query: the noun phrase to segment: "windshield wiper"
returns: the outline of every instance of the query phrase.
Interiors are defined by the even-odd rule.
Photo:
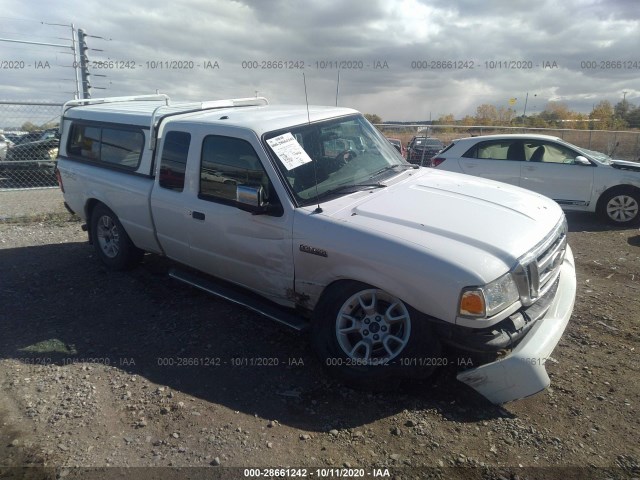
[[[396,164],[394,165],[390,165],[376,172],[368,178],[372,178],[385,172],[399,167],[416,169],[420,167],[418,165],[410,164]]]
[[[387,186],[383,184],[379,183],[367,183],[347,184],[327,190],[317,197],[320,198],[333,194],[353,189],[354,192],[359,190],[380,188],[384,188]]]

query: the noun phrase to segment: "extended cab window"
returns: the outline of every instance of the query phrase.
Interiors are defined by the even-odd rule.
[[[161,187],[178,191],[183,191],[184,186],[186,165],[191,138],[190,134],[186,132],[171,131],[166,134],[163,146],[159,175],[159,184]]]
[[[126,169],[134,170],[138,167],[144,142],[144,137],[141,131],[135,130],[77,124],[73,124],[67,151],[70,156],[88,160]]]
[[[236,138],[210,135],[206,137],[203,142],[200,177],[200,195],[204,198],[226,202],[235,202],[237,186],[242,185],[254,187],[262,186],[267,197],[270,192],[268,177],[254,149],[247,141]]]

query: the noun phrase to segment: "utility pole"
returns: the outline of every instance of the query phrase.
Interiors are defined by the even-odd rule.
[[[75,76],[76,88],[75,99],[80,99],[80,93],[82,89],[80,81],[78,51],[76,39],[76,32],[73,22],[71,25],[72,51],[73,49],[73,61]]]
[[[524,109],[522,119],[522,123],[524,127],[525,122],[526,112],[527,108],[528,100],[529,93],[527,91],[526,95]],[[537,97],[537,93],[532,96]]]
[[[88,46],[86,44],[86,32],[82,29],[77,29],[80,63],[80,73],[82,88],[82,98],[85,99],[91,98],[91,86],[89,78],[90,76],[88,65],[89,63],[87,55]]]

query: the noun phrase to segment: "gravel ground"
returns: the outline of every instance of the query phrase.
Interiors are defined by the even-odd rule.
[[[47,189],[34,189],[22,190],[0,191],[0,222],[5,221],[15,221],[19,219],[65,214],[66,210],[64,206],[63,196],[59,188],[49,188]]]
[[[640,316],[640,236],[637,229],[607,230],[588,216],[570,216],[570,241],[577,259],[578,291],[574,315],[548,366],[552,387],[535,396],[497,408],[455,380],[454,368],[443,369],[424,383],[407,385],[395,393],[374,394],[350,390],[328,379],[313,356],[306,337],[284,329],[249,312],[168,279],[169,261],[149,254],[139,268],[125,273],[109,272],[99,264],[78,223],[62,215],[40,221],[0,223],[0,289],[2,296],[0,327],[0,467],[34,465],[56,469],[3,470],[19,479],[32,474],[45,478],[89,478],[93,467],[166,467],[151,470],[169,479],[211,474],[213,468],[243,477],[244,472],[227,467],[306,467],[316,477],[315,468],[364,468],[366,477],[376,468],[389,469],[390,475],[402,478],[586,478],[640,478],[640,377],[638,359]],[[130,478],[132,471],[111,469],[109,478]],[[195,472],[172,467],[208,467]]]

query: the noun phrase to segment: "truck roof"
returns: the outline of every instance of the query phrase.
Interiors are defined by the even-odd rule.
[[[358,113],[355,109],[323,106],[309,106],[307,111],[307,105],[268,105],[255,107],[245,107],[203,111],[185,115],[175,119],[175,123],[222,124],[248,128],[260,135],[266,132],[303,124],[351,114]]]
[[[301,105],[228,106],[213,108],[201,109],[201,103],[188,102],[172,103],[167,106],[165,101],[137,101],[110,103],[103,103],[73,106],[65,111],[64,117],[69,118],[150,127],[153,114],[158,107],[162,107],[155,119],[168,115],[172,115],[170,122],[184,124],[189,123],[231,125],[250,129],[261,135],[266,132],[301,124],[311,121],[318,121],[334,117],[358,113],[355,109],[337,107],[311,106]]]

